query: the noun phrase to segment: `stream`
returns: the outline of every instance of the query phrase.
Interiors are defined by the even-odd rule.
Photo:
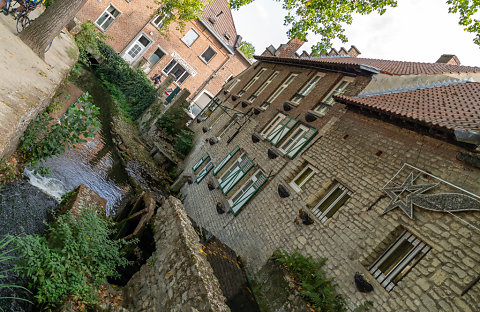
[[[8,234],[13,235],[40,233],[45,229],[44,221],[48,221],[50,212],[55,209],[64,194],[83,184],[90,188],[107,200],[107,215],[113,215],[120,206],[128,200],[129,196],[133,191],[127,175],[115,150],[111,132],[112,112],[112,100],[109,93],[98,79],[90,71],[84,71],[75,84],[84,91],[88,91],[92,97],[94,104],[100,108],[101,130],[97,136],[75,150],[71,150],[59,156],[49,158],[44,161],[42,165],[50,167],[51,173],[48,177],[43,177],[28,169],[24,170],[24,179],[9,183],[0,190],[0,238]],[[29,308],[17,301],[0,300],[0,311],[29,311]],[[13,294],[0,289],[0,297]],[[0,270],[9,268],[9,265],[0,264]],[[16,277],[12,277],[12,281],[18,281]]]

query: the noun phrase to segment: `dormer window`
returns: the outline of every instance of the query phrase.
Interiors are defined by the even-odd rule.
[[[230,40],[231,38],[229,34],[227,33],[224,34],[225,39]]]

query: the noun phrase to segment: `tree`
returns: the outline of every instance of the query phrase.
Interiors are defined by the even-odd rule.
[[[44,60],[45,49],[50,42],[58,35],[63,27],[74,18],[77,13],[87,0],[56,0],[45,10],[46,11],[33,21],[30,26],[20,33],[21,40],[26,44],[40,57]]]
[[[244,53],[247,58],[252,59],[255,53],[255,47],[251,43],[244,41],[243,41],[240,46],[239,49]]]
[[[475,13],[478,18],[478,12],[480,8],[480,1],[476,0],[448,0],[446,3],[450,5],[449,13],[460,13],[459,25],[466,26],[465,30],[472,33],[477,36],[473,40],[475,44],[480,45],[480,19],[474,19]]]
[[[183,31],[187,22],[192,21],[199,18],[203,12],[205,6],[213,2],[213,0],[201,1],[203,0],[155,0],[155,3],[159,6],[153,14],[157,16],[159,15],[163,17],[159,30],[163,32],[167,36],[167,30],[170,23],[175,22],[178,30]]]

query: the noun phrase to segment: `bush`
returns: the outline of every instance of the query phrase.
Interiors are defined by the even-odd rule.
[[[188,153],[192,150],[193,146],[193,141],[195,134],[195,133],[189,130],[184,130],[182,129],[179,134],[176,135],[175,148],[175,150],[184,156],[188,155]]]
[[[290,274],[294,276],[298,285],[301,287],[300,294],[303,297],[321,311],[326,311],[337,312],[346,311],[345,302],[342,296],[336,293],[335,286],[332,278],[327,278],[325,273],[322,268],[322,267],[327,260],[323,258],[318,260],[314,260],[310,257],[306,257],[297,252],[290,254],[284,251],[275,251],[273,256],[275,260],[285,265]]]
[[[13,239],[10,237],[4,237],[0,239],[0,265],[3,267],[9,262],[14,260],[16,258],[12,254],[13,250],[10,246]],[[10,289],[14,288],[26,290],[24,287],[17,285],[3,282],[7,277],[8,270],[2,270],[0,272],[0,290],[10,288]],[[22,301],[31,302],[25,298],[15,297],[5,297],[0,294],[0,300],[14,299]],[[0,305],[0,311],[2,312],[4,311]]]
[[[95,71],[101,78],[105,82],[116,87],[124,96],[130,107],[129,114],[133,119],[136,119],[155,101],[157,93],[155,88],[142,70],[137,68],[135,69],[131,68],[127,62],[122,58],[108,45],[104,42],[99,42],[99,50],[104,58],[104,61],[96,67]]]
[[[169,109],[157,120],[156,125],[167,133],[173,136],[180,133],[182,129],[186,129],[185,123],[187,122],[186,118],[186,114],[182,106],[176,106]]]
[[[21,139],[22,143],[21,148],[27,161],[32,162],[34,166],[39,160],[64,153],[67,150],[73,148],[75,144],[86,142],[85,138],[94,136],[94,132],[99,130],[100,123],[96,118],[99,113],[99,108],[92,104],[88,91],[80,96],[76,102],[69,107],[58,123],[54,123],[52,117],[46,112],[39,115],[28,127]]]
[[[30,288],[34,291],[36,301],[47,308],[51,308],[62,303],[68,298],[80,303],[91,304],[97,302],[97,292],[100,286],[106,282],[108,277],[117,277],[116,267],[125,267],[128,263],[120,249],[127,244],[124,240],[115,241],[109,238],[113,232],[113,222],[104,218],[99,212],[92,207],[83,207],[79,213],[76,219],[71,212],[60,216],[46,227],[45,236],[36,234],[17,237],[14,241],[19,257],[16,269],[20,276],[28,279]]]

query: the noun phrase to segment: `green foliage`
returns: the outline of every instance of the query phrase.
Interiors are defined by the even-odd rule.
[[[13,248],[9,247],[12,241],[14,239],[10,237],[4,237],[0,239],[0,267],[6,266],[4,265],[16,259],[13,255],[12,257]],[[5,283],[3,282],[7,277],[8,270],[3,270],[3,268],[0,272],[0,290],[8,288],[15,288],[22,289],[28,291],[28,290],[21,286],[13,284]],[[8,300],[10,299],[23,301],[30,302],[30,301],[24,298],[16,297],[8,297],[0,296],[0,300]],[[4,311],[0,305],[0,312]]]
[[[127,111],[131,118],[136,119],[155,101],[156,95],[156,88],[151,83],[144,72],[138,68],[132,69],[128,63],[115,52],[110,46],[103,42],[98,42],[99,50],[105,60],[95,68],[95,72],[101,77],[102,81],[108,83],[107,87],[111,91],[113,90],[112,86],[116,87],[114,97],[121,98],[121,105],[125,107],[120,111]],[[123,97],[120,96],[119,93],[123,93]],[[126,106],[129,106],[128,110]]]
[[[20,173],[17,169],[16,165],[15,164],[11,162],[7,162],[4,158],[0,159],[0,187],[4,185],[6,183],[15,179],[19,177]],[[1,244],[1,239],[0,242]]]
[[[109,37],[97,31],[95,25],[89,21],[81,24],[82,29],[75,37],[75,41],[80,53],[78,60],[82,63],[86,65],[90,65],[89,54],[95,55],[99,55],[101,54],[99,46],[100,42],[104,41]]]
[[[193,146],[193,141],[195,134],[195,133],[189,130],[185,130],[181,129],[179,134],[176,135],[175,148],[175,150],[184,156],[188,155],[188,153],[192,150]]]
[[[167,133],[173,136],[181,132],[182,129],[185,129],[186,118],[186,114],[182,106],[176,106],[167,110],[162,117],[157,120],[156,125]]]
[[[113,233],[113,222],[102,217],[101,213],[91,207],[83,207],[76,218],[71,212],[60,216],[46,228],[45,237],[37,234],[17,237],[14,241],[19,258],[16,270],[20,275],[28,280],[30,288],[34,290],[36,302],[49,308],[63,302],[68,298],[88,304],[96,302],[97,296],[96,290],[107,281],[107,277],[117,277],[116,267],[125,267],[128,263],[121,250],[127,243],[125,240],[113,240],[109,238]]]
[[[203,12],[205,6],[213,2],[213,0],[201,1],[203,0],[155,0],[155,4],[159,6],[155,11],[154,16],[162,15],[164,17],[162,23],[159,27],[159,29],[164,35],[168,35],[168,27],[171,23],[175,23],[176,29],[182,32],[184,31],[187,22],[192,21],[199,18]]]
[[[131,116],[130,114],[131,108],[126,97],[122,91],[115,85],[103,79],[103,83],[108,90],[109,90],[115,104],[115,107],[118,113],[123,119],[127,121],[131,121]]]
[[[52,117],[46,112],[39,115],[29,126],[21,139],[22,143],[21,148],[24,154],[25,159],[35,165],[42,159],[64,153],[67,150],[73,148],[75,144],[86,142],[85,138],[94,136],[94,132],[99,130],[100,123],[96,118],[99,113],[99,109],[91,101],[89,94],[86,92],[79,97],[76,102],[69,107],[66,112],[60,119],[58,123],[54,123]]]
[[[355,307],[354,312],[360,312],[369,311],[372,306],[373,308],[373,302],[371,301],[366,301],[360,305],[356,308]]]
[[[255,47],[251,43],[244,41],[243,40],[239,48],[245,55],[247,58],[252,59],[255,54]]]
[[[298,285],[301,287],[300,293],[303,297],[317,308],[323,311],[339,312],[346,311],[345,302],[342,296],[336,293],[334,284],[332,278],[327,278],[325,273],[322,268],[327,259],[314,260],[310,257],[306,257],[297,252],[292,253],[290,254],[284,251],[277,251],[274,252],[273,256],[275,260],[285,265],[290,274],[292,274],[297,280]]]
[[[478,12],[480,8],[480,1],[476,0],[447,0],[447,4],[450,5],[449,9],[449,13],[459,13],[460,17],[459,22],[460,25],[465,26],[465,31],[471,32],[475,35],[474,42],[475,44],[480,45],[480,21]]]
[[[46,8],[47,8],[52,5],[55,1],[56,0],[45,0],[45,3],[44,4]]]
[[[82,66],[80,62],[77,62],[70,72],[68,78],[69,81],[74,81],[80,77],[82,70]]]

